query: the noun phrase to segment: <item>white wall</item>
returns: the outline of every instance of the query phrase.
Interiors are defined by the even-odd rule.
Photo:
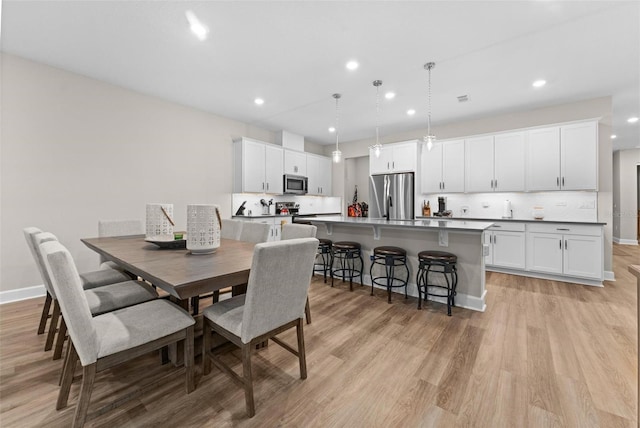
[[[631,244],[637,244],[637,237],[638,195],[640,190],[638,188],[638,165],[640,165],[640,149],[618,150],[613,155],[613,235],[616,242]]]
[[[96,236],[98,219],[144,219],[146,202],[173,202],[177,229],[185,229],[187,203],[219,203],[225,217],[231,216],[232,166],[232,140],[243,135],[273,143],[275,135],[239,122],[175,104],[7,54],[1,54],[2,106],[0,156],[1,215],[0,220],[0,292],[42,284],[22,234],[23,227],[34,226],[54,233],[69,248],[81,270],[97,269],[98,257],[80,242],[80,238]]]
[[[612,209],[613,201],[612,174],[612,144],[610,139],[612,106],[611,96],[525,111],[521,111],[474,120],[439,125],[432,128],[432,132],[441,140],[486,133],[498,132],[529,127],[594,118],[599,118],[599,166],[598,221],[607,223],[604,229],[605,241],[605,271],[612,271],[612,230],[613,214]],[[368,147],[374,143],[373,138],[340,144],[344,159],[364,156],[368,156]],[[349,197],[344,188],[344,162],[333,164],[333,195]],[[426,131],[425,127],[401,133],[380,137],[381,143],[388,143],[422,138]],[[325,155],[330,156],[333,146],[325,146]]]
[[[350,205],[353,201],[354,191],[357,185],[358,193],[358,202],[365,202],[370,203],[369,196],[369,157],[367,156],[345,159],[346,166],[345,171],[345,205],[342,211],[346,213],[346,206]]]

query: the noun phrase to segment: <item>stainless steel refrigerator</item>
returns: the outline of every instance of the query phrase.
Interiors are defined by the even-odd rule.
[[[394,174],[374,175],[370,176],[370,195],[369,216],[372,218],[385,218],[393,220],[407,220],[414,219],[414,173],[402,173],[400,174]]]

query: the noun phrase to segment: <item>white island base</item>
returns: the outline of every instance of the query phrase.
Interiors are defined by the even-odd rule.
[[[418,297],[416,275],[418,268],[418,253],[426,250],[445,251],[457,255],[458,284],[455,300],[456,306],[479,311],[485,311],[485,261],[483,253],[483,232],[493,223],[485,222],[469,222],[454,220],[431,220],[391,221],[361,218],[339,217],[320,217],[306,219],[318,227],[317,237],[338,241],[352,241],[361,243],[364,263],[363,280],[366,286],[371,286],[369,271],[371,264],[370,258],[376,246],[396,246],[406,250],[410,272],[408,290],[409,296]],[[443,274],[430,274],[429,283],[445,284]],[[392,300],[403,298],[404,288],[394,288]],[[383,275],[384,266],[376,265],[374,269],[374,276]],[[446,298],[429,296],[429,300],[446,304]],[[400,274],[403,269],[395,269]]]

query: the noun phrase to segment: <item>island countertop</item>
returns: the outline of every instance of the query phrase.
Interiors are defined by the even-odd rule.
[[[304,218],[314,223],[336,224],[358,226],[370,226],[376,228],[392,228],[430,230],[439,231],[445,230],[452,231],[458,231],[481,232],[491,227],[495,223],[491,222],[470,221],[443,219],[390,220],[363,217],[325,216],[319,217]]]

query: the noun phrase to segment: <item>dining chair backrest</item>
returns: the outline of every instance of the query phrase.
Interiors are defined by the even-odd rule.
[[[243,241],[257,243],[263,243],[268,241],[268,239],[271,227],[268,223],[252,222],[244,222],[240,235],[240,240]]]
[[[47,232],[43,232],[39,229],[34,227],[28,227],[23,230],[29,248],[40,273],[46,290],[52,297],[54,299],[56,299],[56,294],[51,284],[51,280],[45,265],[39,246],[41,242],[44,242],[58,239],[52,234]]]
[[[248,343],[254,338],[304,316],[304,311],[316,253],[319,241],[313,237],[296,239],[258,244],[255,247],[245,300],[240,338],[243,343]]]
[[[244,222],[242,220],[222,219],[221,238],[228,239],[239,240],[242,228]]]
[[[132,219],[125,220],[98,220],[98,237],[109,237],[118,236],[137,235],[144,234],[145,232],[144,226],[142,220]]]
[[[83,366],[96,362],[98,353],[98,343],[92,318],[87,299],[82,287],[82,282],[70,253],[59,241],[49,241],[41,244],[40,249],[63,315],[69,334]]]
[[[299,224],[283,224],[282,229],[281,239],[286,240],[290,239],[316,237],[317,227],[313,225]]]

